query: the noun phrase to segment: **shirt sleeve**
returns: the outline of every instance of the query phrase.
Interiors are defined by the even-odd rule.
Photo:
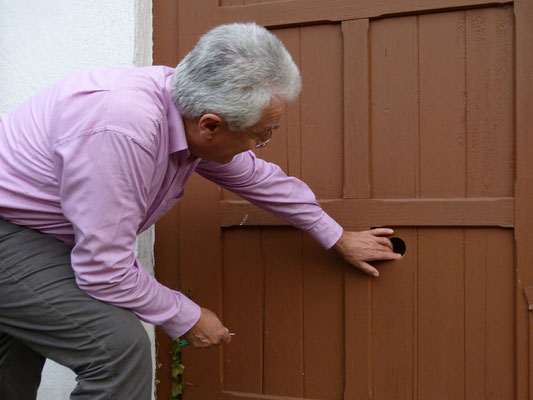
[[[137,230],[147,211],[147,196],[155,166],[155,157],[149,149],[123,133],[105,130],[84,135],[57,146],[54,152],[54,163],[60,187],[61,206],[64,214],[74,227],[75,243],[71,255],[71,260],[77,283],[82,290],[96,299],[131,310],[142,320],[160,326],[171,338],[177,338],[190,329],[197,321],[200,315],[200,308],[185,296],[160,284],[139,262],[134,253]]]
[[[221,164],[204,160],[200,162],[196,169],[200,175],[229,190],[256,205],[274,214],[295,226],[307,232],[320,244],[327,249],[333,246],[339,239],[343,230],[341,226],[322,210],[310,188],[302,181],[293,177],[289,177],[276,165],[257,158],[251,150],[236,155],[229,164]]]

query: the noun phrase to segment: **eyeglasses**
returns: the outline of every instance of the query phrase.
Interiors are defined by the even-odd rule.
[[[261,134],[253,133],[245,131],[241,131],[256,142],[255,148],[265,147],[264,146],[270,141],[272,136],[273,130],[277,129],[280,127],[278,125],[274,125],[265,129],[265,133]]]

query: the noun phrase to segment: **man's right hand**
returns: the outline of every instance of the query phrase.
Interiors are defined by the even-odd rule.
[[[229,334],[229,330],[223,326],[223,325],[216,315],[211,311],[201,307],[201,314],[199,319],[195,325],[183,336],[194,348],[207,348],[212,346],[219,345],[223,342],[228,343],[232,340]]]

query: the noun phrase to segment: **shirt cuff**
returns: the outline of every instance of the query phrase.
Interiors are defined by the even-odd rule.
[[[161,325],[162,330],[172,339],[175,339],[180,337],[191,329],[196,323],[199,320],[201,312],[201,308],[186,296],[179,292],[174,291],[174,293],[178,298],[179,303],[181,303],[180,309],[174,318]]]
[[[328,249],[332,247],[339,239],[343,232],[343,228],[333,219],[326,213],[324,212],[318,223],[311,228],[307,231],[323,248]]]

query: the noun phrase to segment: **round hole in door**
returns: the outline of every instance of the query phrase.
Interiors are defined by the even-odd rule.
[[[396,253],[400,254],[403,256],[405,254],[406,250],[406,245],[404,241],[401,238],[397,237],[392,237],[388,240],[390,240],[393,246],[393,252]]]

